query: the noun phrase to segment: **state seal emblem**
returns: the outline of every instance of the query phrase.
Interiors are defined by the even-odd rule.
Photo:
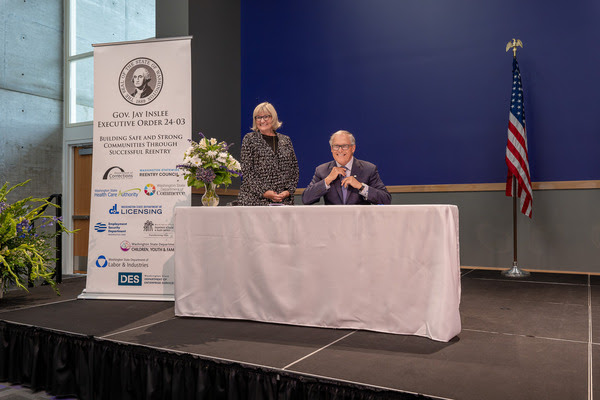
[[[159,95],[163,85],[163,76],[162,71],[158,64],[149,58],[136,58],[127,63],[119,75],[119,89],[121,94],[126,101],[134,105],[142,106],[150,103]]]

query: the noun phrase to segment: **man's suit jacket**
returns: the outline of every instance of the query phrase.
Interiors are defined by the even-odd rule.
[[[380,178],[377,168],[374,164],[354,158],[350,175],[355,175],[357,180],[369,186],[368,195],[367,199],[358,193],[358,190],[349,186],[346,204],[391,204],[391,196],[387,189]],[[318,202],[322,196],[326,205],[344,204],[343,199],[341,183],[342,178],[338,178],[331,182],[330,189],[327,189],[324,179],[336,165],[336,161],[331,161],[327,163],[319,165],[316,169],[312,181],[304,191],[302,195],[302,200],[304,204],[312,204]]]

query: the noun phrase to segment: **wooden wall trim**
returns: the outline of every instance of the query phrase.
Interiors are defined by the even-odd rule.
[[[393,193],[436,192],[471,192],[494,191],[505,191],[506,183],[483,183],[481,184],[459,184],[437,185],[416,185],[394,186],[388,186],[388,192]],[[588,189],[600,189],[600,181],[590,181],[564,181],[542,182],[533,182],[532,186],[534,190],[565,190]]]
[[[238,196],[239,192],[239,189],[223,188],[217,188],[216,193],[217,191],[217,195],[222,196],[220,195],[227,196]],[[205,189],[204,188],[200,189],[192,188],[192,194],[199,194],[201,195],[205,193]]]
[[[600,275],[600,273],[596,272],[567,271],[565,270],[548,270],[526,269],[521,269],[533,273],[555,273],[577,275]],[[511,269],[510,267],[502,268],[491,267],[475,266],[460,266],[460,270],[476,270],[497,271],[499,272],[499,279],[500,277],[500,272]],[[514,278],[508,278],[511,279],[516,279]]]
[[[483,183],[479,184],[455,184],[433,185],[396,185],[387,187],[390,193],[424,193],[447,192],[473,192],[496,191],[505,191],[505,183]],[[564,181],[542,182],[532,182],[533,190],[570,190],[593,189],[600,189],[600,180],[589,180],[585,181]],[[221,188],[217,188],[217,195],[237,196],[239,193],[239,189]],[[193,188],[191,193],[198,194],[203,194],[205,189],[197,189]],[[305,188],[297,188],[296,195],[301,195]]]

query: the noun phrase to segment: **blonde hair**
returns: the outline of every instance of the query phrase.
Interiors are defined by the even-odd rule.
[[[354,136],[348,131],[343,130],[339,130],[331,135],[329,142],[330,146],[332,146],[333,142],[335,136],[340,135],[345,135],[349,136],[350,142],[351,140],[351,145],[355,145],[356,143]]]
[[[269,113],[272,117],[272,127],[275,132],[278,129],[282,126],[282,122],[278,120],[277,112],[276,111],[272,104],[267,102],[263,102],[256,106],[253,113],[253,118],[252,131],[258,131],[258,128],[256,124],[256,116],[261,112]]]

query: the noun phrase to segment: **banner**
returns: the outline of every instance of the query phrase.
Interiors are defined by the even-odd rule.
[[[190,37],[106,44],[94,46],[94,101],[93,160],[89,247],[86,288],[78,298],[93,299],[119,299],[174,300],[174,207],[191,205],[191,190],[179,176],[176,165],[180,164],[191,139],[191,70]]]

